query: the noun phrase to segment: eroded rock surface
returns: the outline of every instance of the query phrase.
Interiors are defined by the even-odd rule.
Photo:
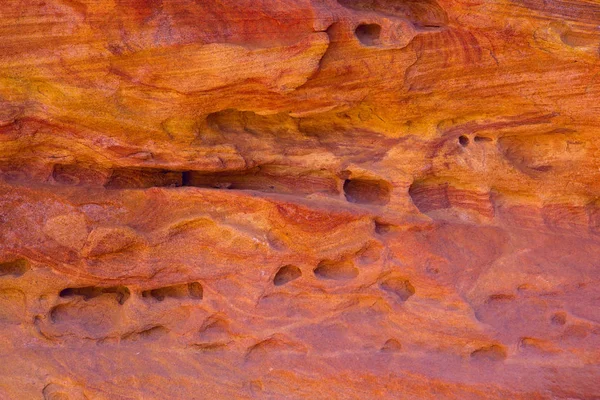
[[[209,398],[600,399],[600,201],[600,3],[581,0],[232,0],[53,0],[37,1],[5,0],[0,8],[0,393],[6,399],[202,399]]]

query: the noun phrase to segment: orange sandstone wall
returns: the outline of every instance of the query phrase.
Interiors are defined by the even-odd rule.
[[[600,399],[600,3],[593,0],[3,0],[0,17],[0,399],[377,399]]]

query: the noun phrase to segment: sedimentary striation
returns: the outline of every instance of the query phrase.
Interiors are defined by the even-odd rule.
[[[600,65],[600,4],[595,0],[4,0],[0,12],[0,399],[392,398],[397,399],[600,399]]]

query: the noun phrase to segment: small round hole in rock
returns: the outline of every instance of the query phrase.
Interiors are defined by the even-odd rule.
[[[552,324],[557,325],[564,325],[566,324],[567,316],[566,312],[557,312],[555,313],[554,313],[551,319]]]
[[[381,349],[382,352],[389,352],[389,353],[401,351],[402,350],[402,346],[400,342],[396,339],[392,338],[392,339],[387,340],[384,344]]]
[[[376,231],[374,232],[380,235],[384,235],[394,230],[394,226],[391,224],[386,223],[375,220],[374,222],[375,226],[374,230]]]
[[[381,26],[377,24],[360,24],[355,30],[355,34],[358,39],[363,45],[368,46],[374,46],[380,43]]]
[[[189,297],[193,299],[203,299],[203,288],[201,284],[197,282],[193,282],[188,284],[188,287]]]
[[[466,147],[468,145],[470,141],[468,137],[464,135],[463,135],[461,136],[460,136],[458,140],[459,140],[459,144],[464,147]]]
[[[380,282],[380,287],[384,290],[388,292],[397,296],[399,300],[403,302],[407,300],[415,294],[415,289],[409,280],[397,277],[392,277]]]
[[[300,277],[302,274],[301,270],[297,267],[292,265],[287,265],[280,268],[274,277],[273,282],[275,286],[280,286],[288,283]]]

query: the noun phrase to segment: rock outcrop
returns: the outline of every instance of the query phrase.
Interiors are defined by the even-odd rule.
[[[375,399],[599,399],[600,390],[600,4],[595,0],[5,0],[0,9],[0,294],[0,399],[187,399],[248,398]]]

